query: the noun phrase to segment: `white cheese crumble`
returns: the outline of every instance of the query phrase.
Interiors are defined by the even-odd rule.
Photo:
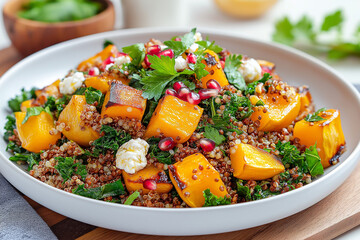
[[[188,50],[190,50],[188,51],[192,53],[196,52],[197,48],[198,50],[199,45],[197,43],[193,43]]]
[[[59,87],[61,93],[64,94],[73,94],[76,90],[82,86],[83,82],[85,79],[84,74],[81,72],[75,72],[74,74],[70,76],[63,79],[64,80],[60,82]]]
[[[131,62],[131,58],[129,56],[125,55],[122,55],[114,59],[114,63],[107,64],[105,68],[107,70],[109,70],[112,66],[116,65],[120,67],[121,67],[122,64],[129,63]]]
[[[143,140],[139,138],[137,139],[133,139],[127,142],[121,146],[118,150],[116,154],[116,167],[123,170],[128,173],[132,174],[144,168],[147,164],[146,154],[147,154],[149,148],[149,144],[144,140]]]
[[[182,71],[187,68],[188,64],[187,66],[187,62],[182,56],[178,56],[175,60],[175,70],[178,71]]]
[[[194,36],[195,42],[198,41],[202,41],[202,36],[200,32],[196,32]]]
[[[260,65],[255,59],[251,58],[248,59],[243,61],[242,62],[242,63],[238,70],[242,75],[243,76],[246,83],[250,83],[259,80],[261,77],[262,70]]]

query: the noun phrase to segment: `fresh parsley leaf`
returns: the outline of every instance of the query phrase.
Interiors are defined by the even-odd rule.
[[[44,107],[46,108],[40,107],[30,107],[32,108],[27,108],[27,110],[24,120],[23,119],[22,124],[25,124],[29,118],[29,117],[33,116],[37,116],[41,114],[40,113],[44,111],[45,112],[51,115],[52,116],[51,112],[49,108],[50,107]]]
[[[74,158],[72,157],[54,157],[56,158],[54,159],[58,161],[57,166],[56,164],[54,168],[58,170],[59,173],[63,179],[63,182],[65,182],[69,179],[75,174],[77,174],[81,176],[83,180],[86,178],[87,174],[86,166],[76,162]]]
[[[175,58],[176,57],[177,57],[184,53],[185,51],[191,47],[191,46],[195,41],[196,28],[194,28],[188,33],[181,37],[181,41],[175,41],[174,39],[170,41],[166,41],[163,43],[174,51]]]
[[[14,161],[23,161],[27,162],[28,166],[28,171],[29,171],[34,167],[32,166],[37,165],[40,160],[40,154],[38,153],[31,153],[26,151],[25,153],[17,153],[13,156],[10,157],[9,160]]]
[[[104,49],[110,45],[114,45],[114,43],[112,41],[105,39],[103,45],[103,47]]]
[[[223,135],[221,135],[217,129],[207,125],[206,127],[205,125],[204,137],[205,137],[214,141],[216,145],[219,145],[223,143],[226,139]]]
[[[197,41],[196,43],[200,46],[206,50],[206,49],[216,52],[214,53],[219,53],[223,50],[220,46],[216,45],[215,46],[215,41],[212,42],[208,41]]]
[[[171,155],[169,151],[162,151],[158,146],[158,144],[160,140],[160,138],[155,138],[153,137],[149,139],[147,141],[149,144],[150,145],[148,153],[149,154],[151,158],[155,158],[161,163],[168,164],[168,165],[172,164],[173,160],[173,156]]]
[[[141,64],[143,61],[145,57],[145,49],[144,44],[140,43],[125,47],[122,49],[124,53],[127,53],[132,58],[132,62],[131,63],[136,66],[141,66]]]
[[[87,189],[82,184],[72,191],[75,194],[86,197],[96,199],[104,199],[102,198],[117,196],[122,195],[126,193],[123,185],[120,179],[115,182],[103,185],[103,186],[95,188],[91,188]]]
[[[133,192],[129,197],[128,197],[124,203],[124,205],[131,205],[136,199],[137,198],[141,195],[140,194],[138,191]]]
[[[29,91],[25,91],[24,89],[21,90],[21,94],[18,95],[8,101],[8,105],[13,112],[17,112],[21,110],[20,107],[21,107],[21,103],[27,100],[34,98],[36,98],[35,90],[37,89],[33,88]]]
[[[313,29],[313,25],[310,18],[309,17],[305,15],[300,20],[294,27],[295,35],[304,36],[306,40],[307,39],[308,39],[313,42],[315,39],[316,35]]]
[[[193,28],[190,32],[186,34],[182,37],[181,36],[181,41],[184,45],[186,49],[190,48],[190,47],[195,41],[196,28]]]
[[[316,148],[316,144],[313,146],[311,146],[305,150],[305,158],[308,166],[309,172],[311,175],[312,176],[322,175],[324,173],[324,169],[321,163],[321,160],[319,156]]]
[[[327,110],[325,109],[327,108],[322,108],[320,109],[314,113],[312,114],[308,114],[304,119],[305,121],[310,122],[315,122],[325,120],[325,119],[318,115],[321,113]]]
[[[241,60],[242,60],[242,56],[241,55],[237,55],[233,54],[235,55],[231,55],[225,59],[225,66],[224,71],[227,77],[228,81],[238,89],[241,90],[245,90],[246,88],[246,84],[244,79],[240,72],[238,70],[242,63]]]
[[[205,199],[205,203],[203,206],[203,207],[216,206],[223,205],[227,205],[231,204],[231,198],[226,197],[218,197],[210,192],[210,189],[207,189],[203,191],[203,195]]]
[[[321,31],[328,31],[336,27],[339,28],[341,28],[341,25],[343,21],[344,20],[343,15],[341,10],[337,10],[337,11],[326,16],[323,22],[321,27]]]
[[[101,101],[101,97],[102,99],[103,95],[101,91],[96,89],[92,87],[88,87],[90,88],[87,88],[84,94],[85,94],[85,96],[87,104],[94,104],[96,101],[99,104]]]

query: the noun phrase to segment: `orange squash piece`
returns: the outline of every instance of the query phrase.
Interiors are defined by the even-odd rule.
[[[205,204],[205,199],[203,195],[203,191],[210,188],[210,192],[219,197],[223,197],[228,194],[228,193],[218,171],[216,171],[213,167],[201,153],[196,153],[185,158],[181,161],[169,166],[169,170],[170,178],[178,193],[184,202],[191,207],[201,207]]]
[[[308,88],[307,87],[305,88],[301,88],[301,91],[299,92],[301,100],[301,102],[300,113],[304,112],[309,107],[312,102],[312,97]]]
[[[139,171],[134,174],[130,174],[123,171],[122,172],[126,187],[128,191],[142,190],[143,193],[146,194],[150,192],[150,190],[145,188],[144,189],[143,182],[146,180],[154,180],[156,183],[156,189],[153,191],[160,193],[168,193],[173,187],[172,183],[171,183],[166,174],[164,171],[159,169],[152,165],[148,165],[147,167]]]
[[[64,129],[62,133],[70,140],[74,141],[82,146],[89,146],[89,142],[97,139],[100,137],[99,133],[94,130],[89,126],[84,124],[83,120],[81,120],[80,116],[83,111],[85,104],[86,106],[86,101],[85,96],[79,95],[73,95],[70,101],[61,113],[59,117],[58,122],[62,122],[71,128],[68,130]]]
[[[264,60],[260,60],[258,59],[257,61],[263,70],[264,71],[270,73],[272,73],[275,69],[275,64],[271,62]]]
[[[220,61],[218,55],[214,52],[210,50],[206,50],[207,54],[204,61],[202,59],[202,63],[206,65],[205,70],[209,72],[209,74],[201,78],[201,83],[203,88],[207,88],[206,84],[209,80],[214,79],[218,82],[219,82],[220,86],[223,87],[227,85],[229,85],[229,83],[223,70],[221,66]]]
[[[250,117],[252,121],[260,120],[260,125],[258,128],[259,131],[277,131],[291,124],[295,120],[299,113],[301,105],[300,95],[294,92],[291,96],[286,99],[283,98],[283,96],[276,93],[266,93],[258,96],[264,103],[266,107],[254,107],[254,113]]]
[[[181,143],[186,142],[191,136],[196,129],[202,115],[203,109],[196,105],[193,105],[178,98],[170,95],[167,95],[161,99],[152,116],[148,125],[147,129],[145,133],[145,138],[158,137],[162,133],[167,137],[172,137],[176,143]]]
[[[101,63],[108,58],[112,56],[112,57],[116,57],[118,51],[115,45],[109,45],[100,52],[86,60],[82,62],[77,66],[77,70],[80,71],[86,71],[90,68],[96,65]]]
[[[105,96],[105,97],[101,113],[102,118],[103,116],[111,117],[120,117],[124,118],[126,117],[132,119],[136,119],[141,120],[144,114],[146,107],[146,100],[142,96],[142,91],[123,84],[119,82],[112,82],[110,89]]]
[[[337,160],[339,156],[345,145],[345,140],[341,125],[340,112],[334,109],[329,109],[320,114],[325,120],[314,122],[308,122],[304,119],[300,121],[295,124],[294,129],[293,136],[299,139],[301,144],[307,147],[313,146],[316,143],[317,148],[322,164],[324,168],[329,167],[333,161]]]
[[[59,98],[61,94],[59,88],[59,86],[60,80],[57,80],[50,85],[43,88],[44,89],[36,90],[35,93],[38,99],[36,99],[39,104],[42,105],[47,101],[47,97],[52,96],[56,98]]]
[[[31,152],[39,153],[42,150],[46,150],[50,148],[50,144],[55,144],[61,137],[61,133],[51,135],[49,131],[55,128],[53,117],[49,114],[43,111],[39,115],[35,116],[30,116],[27,121],[23,125],[22,123],[26,115],[26,112],[15,112],[16,126],[21,143],[23,148]]]
[[[117,73],[115,76],[108,74],[101,74],[103,75],[91,77],[86,79],[85,82],[84,82],[87,87],[92,87],[96,89],[101,91],[104,94],[108,91],[110,86],[109,83],[111,81],[118,81],[122,83],[123,84],[128,85],[130,81],[129,79],[122,77],[120,77]]]
[[[21,108],[21,112],[25,112],[26,114],[27,108],[29,108],[34,107],[39,105],[37,103],[36,105],[35,99],[30,99],[28,100],[27,100],[21,103],[20,110]]]
[[[284,171],[284,166],[280,160],[273,155],[263,150],[248,144],[241,143],[236,145],[230,149],[230,155],[232,168],[234,169],[233,175],[237,178],[245,180],[263,180],[274,176]]]

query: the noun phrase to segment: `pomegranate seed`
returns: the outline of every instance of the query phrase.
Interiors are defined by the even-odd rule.
[[[93,76],[99,75],[100,74],[100,70],[96,67],[92,67],[90,70],[89,68],[88,75]]]
[[[210,80],[206,83],[206,87],[209,89],[215,89],[219,91],[221,90],[221,86],[220,85],[216,80],[212,79]]]
[[[177,37],[173,40],[176,41],[181,41],[181,38]]]
[[[175,96],[176,98],[178,94],[177,93],[174,89],[166,89],[165,94],[168,95]]]
[[[197,59],[196,55],[192,53],[190,53],[187,57],[187,61],[188,63],[195,64]]]
[[[267,67],[261,67],[262,69],[263,74],[264,73],[268,73],[271,74],[272,73],[271,69],[270,69]]]
[[[199,94],[194,92],[190,92],[187,96],[187,100],[190,104],[197,105],[201,102],[201,99]]]
[[[159,141],[158,146],[162,151],[168,151],[174,148],[175,146],[175,142],[172,137],[169,137],[165,138]]]
[[[218,95],[218,90],[214,89],[200,89],[198,93],[199,93],[201,100],[207,99],[211,97],[214,97]]]
[[[109,57],[103,61],[102,66],[104,70],[108,64],[114,63],[114,57],[111,56]]]
[[[163,56],[167,56],[171,58],[174,58],[174,53],[172,49],[167,49],[165,50],[164,50],[159,53],[158,54],[159,57]]]
[[[148,56],[146,53],[144,60],[144,61],[146,65],[146,66],[150,67],[151,65],[151,64],[148,58]]]
[[[145,179],[147,180],[143,181],[143,187],[146,189],[151,190],[155,190],[157,187],[156,181],[152,179]]]
[[[160,53],[161,49],[162,48],[158,45],[154,45],[149,47],[148,46],[147,53],[150,55],[156,55]]]
[[[200,139],[200,146],[204,152],[210,152],[214,150],[215,146],[215,142],[212,140],[207,138],[204,138]]]
[[[178,81],[180,82],[175,82],[173,85],[174,90],[177,92],[183,87],[187,87],[186,86],[183,82]]]
[[[221,60],[220,59],[220,63],[223,70],[225,67],[225,61]]]
[[[190,92],[189,88],[185,87],[183,87],[179,89],[178,93],[178,97],[183,100],[186,101],[187,101],[187,97],[190,93]]]
[[[128,54],[122,52],[118,52],[117,55],[117,57],[124,56],[128,56]]]

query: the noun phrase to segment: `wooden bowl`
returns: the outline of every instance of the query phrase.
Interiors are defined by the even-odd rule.
[[[225,13],[233,17],[247,19],[255,18],[259,17],[267,12],[277,1],[278,0],[214,0],[217,6]]]
[[[6,31],[12,43],[15,47],[22,55],[26,56],[37,51],[57,43],[79,37],[83,36],[112,30],[115,22],[115,14],[114,7],[110,0],[100,0],[98,1],[104,5],[104,10],[92,17],[83,20],[54,23],[47,23],[30,20],[18,17],[16,13],[21,9],[23,4],[30,0],[10,0],[3,6],[3,18]]]

